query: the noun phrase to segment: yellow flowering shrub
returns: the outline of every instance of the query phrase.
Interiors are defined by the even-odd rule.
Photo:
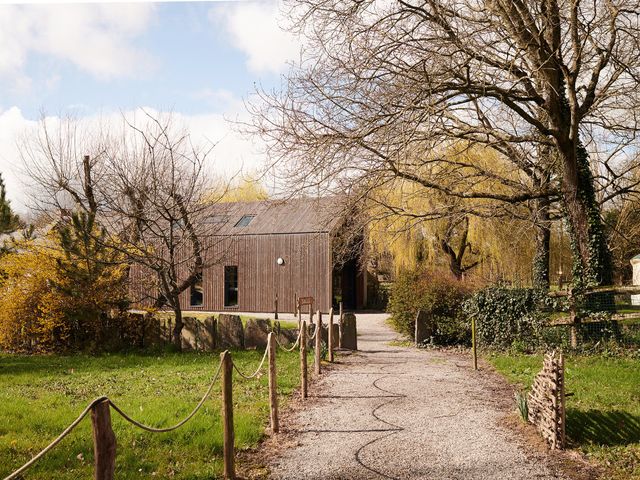
[[[62,300],[54,292],[52,286],[57,273],[56,257],[51,249],[25,242],[18,251],[3,255],[0,259],[0,267],[3,277],[0,287],[0,348],[13,351],[48,351],[58,349],[67,343],[69,331],[65,321]]]
[[[126,265],[113,261],[102,263],[100,258],[90,260],[78,258],[61,248],[57,234],[53,232],[45,237],[37,240],[21,242],[14,251],[4,254],[0,259],[0,349],[24,352],[46,352],[73,349],[101,349],[109,337],[110,329],[118,327],[122,310],[126,309]]]

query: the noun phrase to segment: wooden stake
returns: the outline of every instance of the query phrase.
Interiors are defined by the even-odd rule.
[[[221,353],[222,371],[222,395],[223,399],[222,406],[223,428],[223,449],[224,471],[224,478],[228,480],[235,480],[234,439],[233,409],[232,386],[232,371],[233,367],[231,354],[228,350]]]
[[[307,380],[308,376],[307,371],[307,326],[306,321],[301,321],[300,342],[300,359],[301,381],[301,390],[302,398],[307,398]]]
[[[277,292],[275,296],[275,300],[274,304],[275,308],[274,319],[276,320],[280,319],[278,317],[278,296]]]
[[[343,314],[344,316],[343,307],[343,301],[339,302],[339,323],[338,321],[339,326],[338,347],[342,349],[342,343],[343,331],[342,333],[343,325]]]
[[[111,424],[110,405],[108,400],[105,400],[92,407],[91,414],[91,418],[93,430],[94,454],[94,480],[114,480],[116,449],[116,439]]]
[[[321,357],[322,335],[322,314],[318,309],[317,316],[316,332],[315,341],[315,372],[318,376],[321,372]]]
[[[270,410],[270,421],[272,433],[279,433],[278,405],[277,390],[276,363],[276,345],[274,333],[270,332],[268,336],[268,360],[269,364],[268,377],[269,390]]]
[[[564,449],[566,445],[566,415],[565,392],[565,363],[564,354],[560,352],[559,361],[559,369],[560,389],[559,393],[560,397],[560,419],[561,423],[560,432],[560,448]]]
[[[332,307],[329,312],[328,329],[328,361],[333,363],[334,359],[334,342],[335,340],[333,334],[333,320],[334,312]]]
[[[476,327],[476,321],[475,316],[472,316],[471,320],[472,324],[471,323],[472,331],[472,344],[473,360],[473,364],[474,370],[478,370],[477,353]]]

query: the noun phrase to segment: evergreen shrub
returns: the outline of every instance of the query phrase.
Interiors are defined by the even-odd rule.
[[[391,289],[387,311],[391,314],[390,321],[395,330],[411,338],[414,336],[415,320],[418,311],[422,310],[432,317],[437,329],[431,342],[440,345],[468,344],[470,340],[470,325],[463,313],[462,308],[463,302],[471,293],[471,287],[463,281],[459,281],[446,272],[428,269],[419,269],[415,270],[404,271],[399,274]]]

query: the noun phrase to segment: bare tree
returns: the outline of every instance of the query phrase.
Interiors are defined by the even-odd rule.
[[[611,262],[601,218],[601,204],[637,189],[631,172],[638,167],[627,161],[638,130],[640,59],[639,0],[588,2],[577,0],[413,0],[375,1],[299,0],[289,2],[291,15],[307,46],[306,61],[291,71],[283,91],[260,92],[260,99],[250,105],[254,120],[249,130],[266,138],[274,169],[288,188],[309,189],[323,188],[363,196],[398,177],[429,190],[467,201],[467,213],[482,216],[510,215],[519,204],[531,207],[535,223],[547,231],[540,231],[540,245],[548,244],[548,230],[554,202],[561,201],[560,213],[568,218],[574,249],[574,279],[577,285],[611,282]],[[446,150],[462,141],[469,145],[483,145],[499,153],[509,167],[500,171],[482,163],[450,158]]]
[[[175,314],[174,340],[176,347],[180,348],[183,323],[180,295],[195,284],[201,277],[203,269],[216,261],[211,253],[214,240],[205,220],[211,205],[216,199],[205,171],[208,150],[200,150],[192,144],[188,135],[174,126],[170,115],[154,116],[145,112],[142,123],[123,119],[122,131],[118,133],[106,129],[96,130],[95,125],[88,133],[73,120],[65,121],[57,128],[53,128],[43,121],[37,139],[27,139],[22,149],[26,170],[38,188],[34,196],[35,204],[39,209],[54,213],[70,208],[90,213],[108,233],[108,246],[122,253],[133,266],[131,291],[137,302],[150,304],[157,308],[169,306]]]

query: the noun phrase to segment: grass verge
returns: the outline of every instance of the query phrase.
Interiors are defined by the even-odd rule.
[[[134,418],[154,426],[169,426],[186,416],[203,395],[219,363],[219,353],[165,353],[154,354],[115,354],[99,356],[30,356],[0,355],[0,479],[22,465],[51,441],[97,396],[107,395]],[[117,440],[116,477],[130,479],[157,477],[195,480],[217,478],[221,475],[222,437],[220,410],[220,386],[218,381],[211,398],[191,421],[176,431],[167,433],[149,433],[132,426],[112,411],[113,426]],[[26,478],[60,480],[65,479],[92,478],[93,460],[90,420],[87,416],[74,431],[28,472]],[[243,449],[254,447],[263,435],[269,416],[267,375],[255,380],[243,380],[234,374],[234,413],[236,448]],[[298,385],[298,353],[278,351],[278,388],[282,404]],[[247,372],[253,371],[261,359],[262,351],[235,351],[231,353],[238,367]]]
[[[567,397],[567,433],[570,448],[578,449],[605,469],[604,480],[640,480],[640,361],[632,358],[605,358],[597,356],[571,356],[566,359],[566,374],[567,392],[574,394]],[[494,354],[487,359],[511,382],[525,388],[529,388],[535,376],[542,366],[542,355],[512,355]]]

